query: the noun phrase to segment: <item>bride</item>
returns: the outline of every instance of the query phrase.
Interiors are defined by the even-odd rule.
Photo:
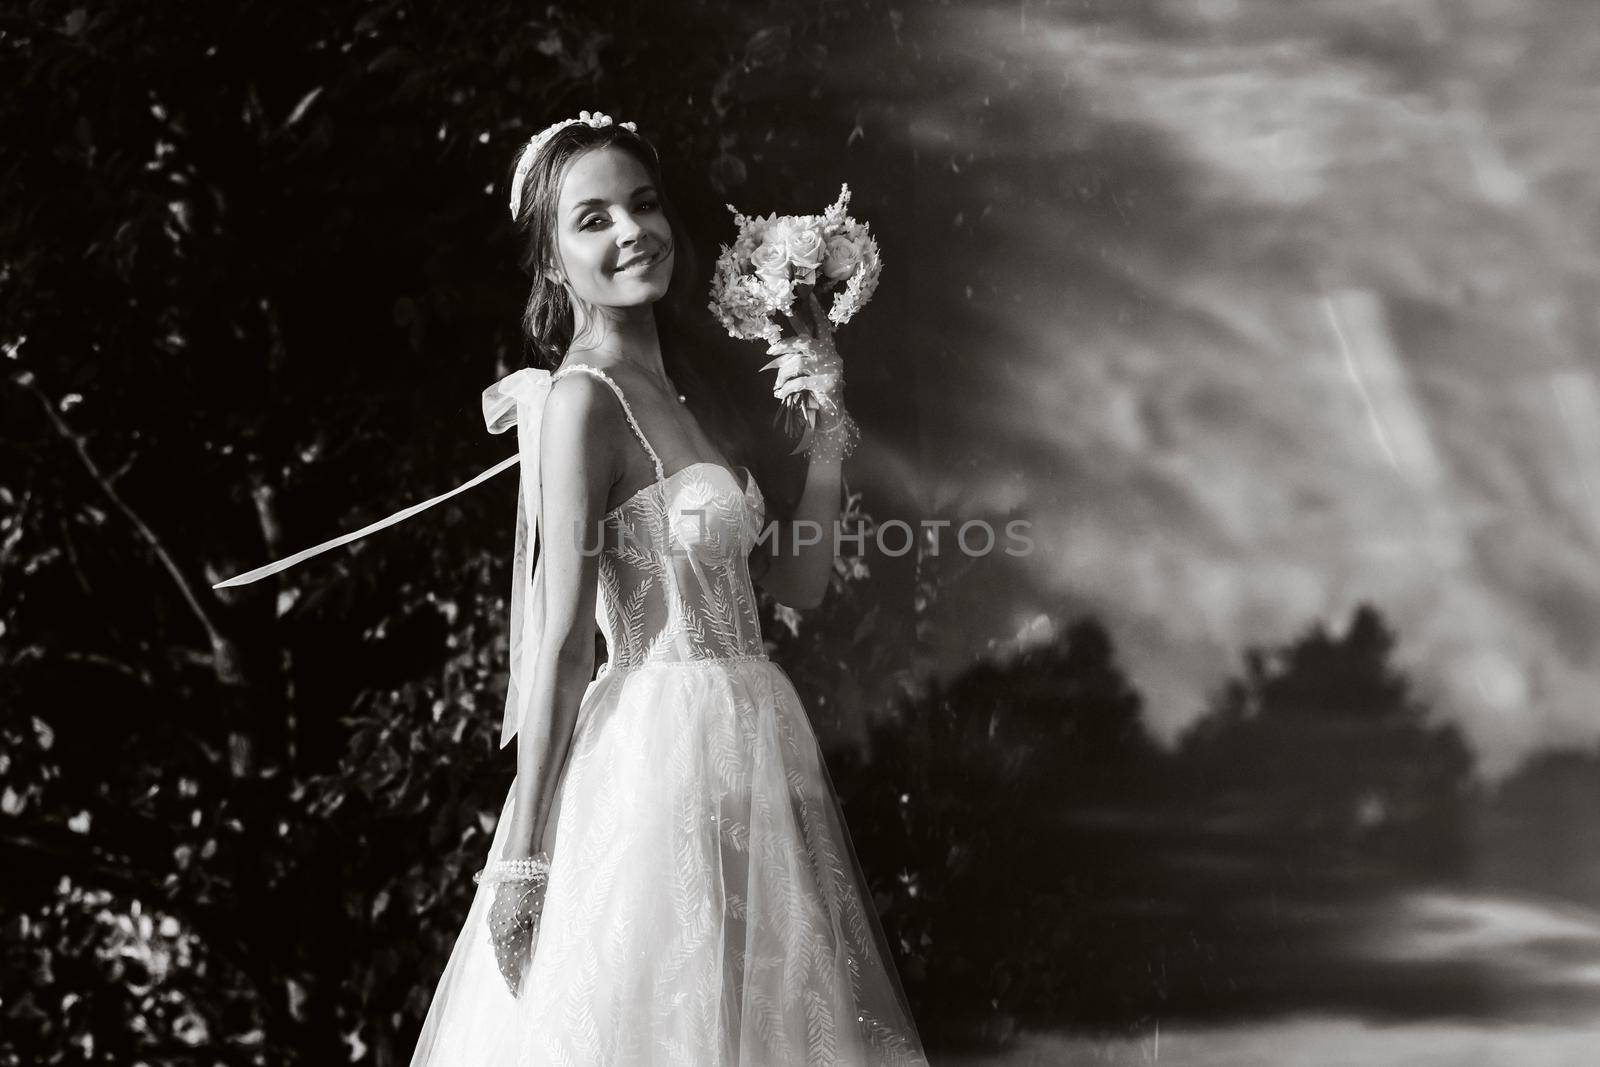
[[[829,531],[838,513],[841,462],[855,441],[855,424],[842,405],[842,367],[824,317],[773,350],[790,354],[781,391],[810,387],[823,402],[802,498],[787,522],[773,518],[749,469],[729,464],[695,420],[664,369],[653,306],[688,269],[653,147],[632,125],[587,112],[543,130],[518,154],[510,206],[533,287],[523,326],[551,369],[522,369],[485,391],[485,416],[493,433],[517,426],[522,476],[512,610],[512,661],[502,745],[517,737],[516,769],[472,903],[425,1020],[412,1067],[545,1065],[834,1065],[927,1063],[806,713],[786,673],[766,656],[752,582],[796,608],[818,604],[833,566],[835,538],[794,546],[794,522]],[[594,623],[604,634],[609,658],[595,677]]]

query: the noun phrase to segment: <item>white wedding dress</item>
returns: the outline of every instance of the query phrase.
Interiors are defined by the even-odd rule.
[[[808,717],[787,675],[765,653],[747,560],[765,516],[763,497],[749,470],[700,461],[667,475],[615,382],[597,369],[578,366],[613,389],[658,478],[605,516],[597,611],[610,658],[583,696],[553,818],[556,828],[543,915],[519,996],[512,997],[496,965],[486,922],[493,886],[480,886],[431,1004],[412,1067],[531,1067],[535,1065],[680,1065],[684,1067],[927,1064]],[[512,783],[486,860],[502,857],[517,784]]]

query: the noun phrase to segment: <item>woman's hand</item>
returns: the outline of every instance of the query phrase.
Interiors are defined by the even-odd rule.
[[[830,420],[838,418],[842,409],[844,385],[844,364],[834,342],[832,327],[814,292],[808,292],[806,298],[810,322],[795,315],[787,316],[797,335],[769,345],[768,354],[783,357],[777,364],[777,377],[774,396],[783,401],[795,392],[811,391]]]
[[[492,861],[472,876],[475,882],[492,884],[494,888],[487,918],[491,944],[498,967],[513,997],[518,995],[524,969],[531,954],[535,935],[543,907],[550,869],[549,855],[541,852],[529,857],[506,854]]]
[[[532,952],[534,938],[544,903],[546,878],[531,880],[507,881],[496,883],[488,917],[491,939],[498,967],[513,997],[518,995],[524,970]]]

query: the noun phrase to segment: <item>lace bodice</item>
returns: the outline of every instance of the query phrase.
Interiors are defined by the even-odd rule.
[[[620,401],[630,427],[651,460],[657,478],[605,515],[598,565],[599,577],[596,618],[605,635],[609,652],[607,670],[630,669],[654,663],[726,659],[766,655],[747,560],[765,516],[765,501],[751,471],[745,467],[728,467],[709,461],[695,461],[669,475],[637,422],[621,388],[603,370],[576,363],[556,374],[556,378],[579,370],[605,381]]]

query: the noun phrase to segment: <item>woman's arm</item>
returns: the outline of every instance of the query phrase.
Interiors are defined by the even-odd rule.
[[[544,571],[544,625],[527,715],[517,734],[517,784],[507,857],[530,856],[547,847],[546,830],[556,798],[560,774],[568,753],[580,704],[594,671],[594,621],[598,576],[597,543],[615,468],[620,412],[612,398],[599,395],[608,388],[586,373],[564,376],[552,388],[546,400],[541,436],[541,543]]]
[[[827,447],[810,451],[806,483],[794,515],[763,532],[765,539],[752,551],[751,578],[785,604],[795,608],[815,608],[824,600],[839,547],[837,522],[840,511],[842,480],[841,461],[835,448]],[[833,337],[833,327],[812,290],[806,292],[804,309],[787,316],[795,336],[768,349],[790,354],[779,370],[779,397],[798,388],[814,390],[825,405],[813,432],[820,435],[843,426],[843,366]]]
[[[783,604],[802,609],[818,607],[827,591],[838,548],[836,525],[840,511],[842,480],[840,458],[817,458],[814,454],[809,463],[805,487],[791,519],[773,523],[765,540],[751,553],[751,578]]]

